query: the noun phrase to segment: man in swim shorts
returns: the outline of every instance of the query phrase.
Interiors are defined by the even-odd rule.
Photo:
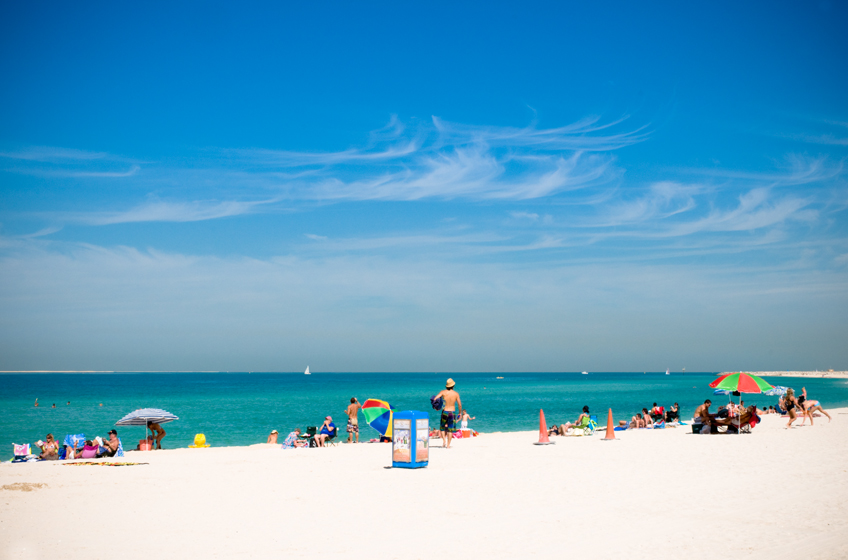
[[[349,406],[344,410],[348,417],[347,428],[348,435],[347,442],[351,443],[353,436],[358,444],[359,433],[358,420],[358,412],[361,406],[356,397],[351,397]]]
[[[457,404],[459,407],[459,412],[461,413],[462,407],[460,395],[454,390],[455,382],[449,378],[446,383],[445,389],[435,396],[436,401],[441,397],[444,401],[444,406],[440,420],[440,436],[443,442],[443,447],[449,449],[452,438],[452,434],[455,429],[455,424],[456,420],[461,414],[457,414]]]

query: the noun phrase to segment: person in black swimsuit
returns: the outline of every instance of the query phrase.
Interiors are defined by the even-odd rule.
[[[787,391],[784,397],[784,405],[787,411],[789,416],[789,420],[786,427],[790,428],[792,424],[797,418],[797,414],[795,411],[796,407],[801,408],[794,394],[794,390],[790,388]]]

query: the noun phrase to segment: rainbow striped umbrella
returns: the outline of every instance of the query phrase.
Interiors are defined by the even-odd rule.
[[[361,408],[367,423],[382,435],[388,437],[392,437],[392,421],[394,408],[387,402],[382,400],[369,398],[363,404]]]

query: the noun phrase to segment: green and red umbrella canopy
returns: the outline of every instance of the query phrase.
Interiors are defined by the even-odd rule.
[[[742,372],[735,372],[722,375],[708,385],[712,388],[733,391],[737,391],[741,393],[761,393],[769,390],[773,388],[770,384],[758,376]]]

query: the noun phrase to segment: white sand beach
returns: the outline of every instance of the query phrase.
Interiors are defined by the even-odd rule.
[[[390,469],[390,444],[341,445],[324,449],[283,450],[269,445],[129,453],[125,460],[148,464],[119,467],[66,466],[55,462],[0,465],[0,557],[12,559],[49,558],[399,558],[573,558],[623,559],[644,558],[702,558],[825,559],[848,558],[848,409],[832,409],[833,422],[818,418],[815,425],[785,430],[782,418],[768,415],[751,435],[692,435],[688,427],[617,432],[618,442],[601,441],[603,432],[584,438],[554,438],[556,445],[534,447],[538,432],[483,434],[478,438],[456,441],[450,450],[432,447],[430,467],[418,470]]]

